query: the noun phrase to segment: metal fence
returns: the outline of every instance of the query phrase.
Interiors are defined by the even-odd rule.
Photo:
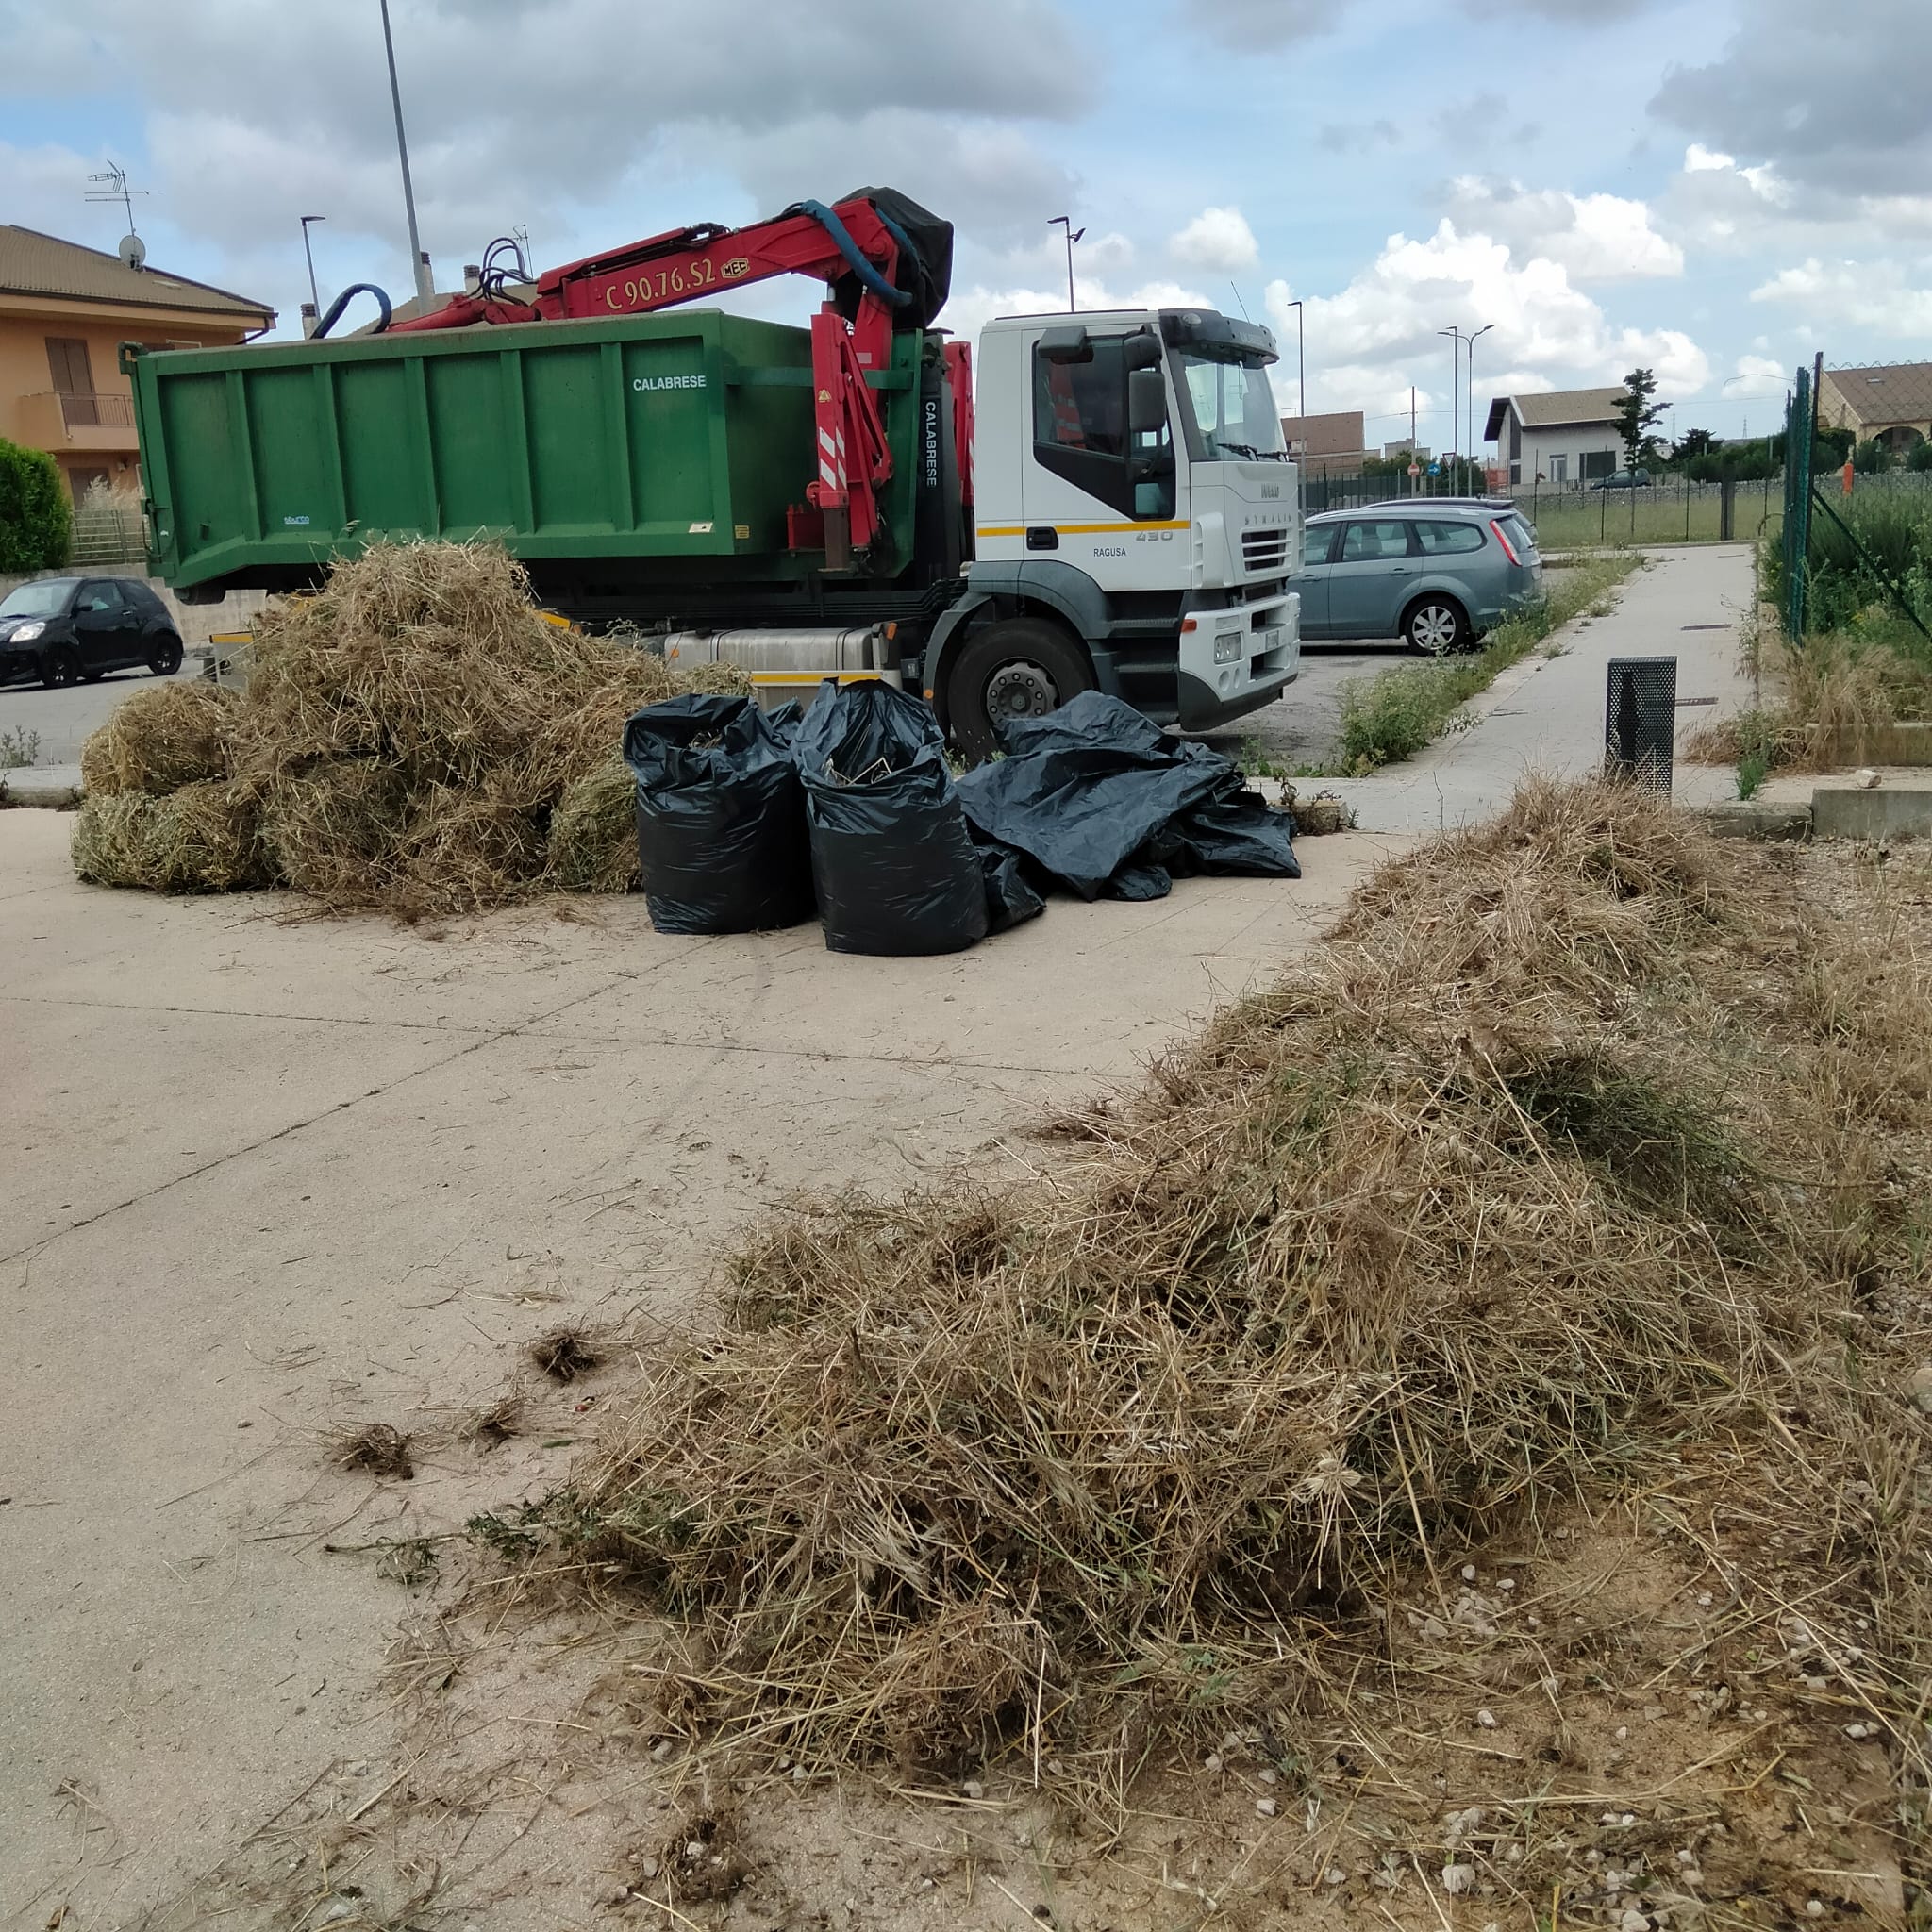
[[[1594,490],[1588,487],[1542,485],[1488,491],[1479,481],[1471,490],[1458,491],[1449,478],[1311,475],[1303,480],[1304,513],[1464,493],[1480,493],[1509,500],[1537,529],[1540,546],[1546,549],[1590,544],[1687,542],[1732,538],[1750,541],[1779,513],[1784,485],[1781,476],[1751,481],[1699,483],[1685,477],[1667,477],[1644,488]],[[1892,480],[1889,477],[1859,478],[1859,484]]]
[[[115,491],[99,482],[90,486],[75,508],[70,562],[95,567],[140,565],[144,573],[146,553],[144,522],[140,495],[128,490]]]

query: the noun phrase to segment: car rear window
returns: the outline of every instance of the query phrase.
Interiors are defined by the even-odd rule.
[[[1512,514],[1501,520],[1502,531],[1521,556],[1534,556],[1537,551],[1534,526],[1518,514]]]
[[[1476,551],[1482,548],[1486,540],[1483,530],[1474,525],[1458,522],[1427,520],[1418,522],[1415,526],[1422,550],[1426,554],[1441,554]]]

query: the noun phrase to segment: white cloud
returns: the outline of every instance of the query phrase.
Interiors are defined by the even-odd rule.
[[[1644,330],[1612,325],[1596,302],[1574,286],[1564,264],[1540,256],[1518,261],[1507,243],[1489,235],[1462,233],[1446,218],[1425,240],[1391,236],[1374,260],[1334,297],[1307,297],[1306,310],[1312,408],[1358,408],[1365,397],[1402,396],[1426,372],[1439,383],[1448,364],[1449,345],[1438,329],[1491,326],[1476,345],[1476,417],[1481,422],[1490,396],[1513,390],[1611,384],[1639,364],[1656,369],[1662,397],[1695,393],[1709,377],[1709,359],[1689,334],[1672,328]],[[1268,304],[1278,331],[1292,328],[1289,285],[1278,280],[1269,285]],[[1446,440],[1446,425],[1437,423],[1434,433]]]
[[[990,287],[982,283],[955,289],[938,325],[972,341],[987,322],[998,316],[1066,313],[1066,288],[1063,278],[1057,285]],[[1111,309],[1179,308],[1219,308],[1219,303],[1186,285],[1169,280],[1149,280],[1125,290],[1082,273],[1076,254],[1075,291],[1081,313]]]
[[[1858,328],[1881,337],[1921,340],[1932,332],[1932,289],[1911,286],[1897,262],[1843,259],[1827,263],[1813,257],[1796,267],[1784,269],[1752,291],[1751,300],[1780,304],[1813,321]]]
[[[1686,152],[1684,169],[1686,173],[1710,172],[1736,169],[1736,159],[1730,155],[1712,151],[1696,142],[1691,142]]]
[[[1767,355],[1752,353],[1740,356],[1735,362],[1734,375],[1739,378],[1765,378],[1785,379],[1790,373],[1784,364]]]
[[[1259,255],[1258,242],[1240,209],[1230,207],[1207,207],[1170,240],[1169,246],[1174,257],[1185,265],[1206,273],[1232,274],[1254,265]]]
[[[1646,203],[1602,192],[1580,195],[1565,191],[1531,191],[1519,182],[1493,182],[1468,175],[1457,177],[1450,190],[1450,215],[1461,226],[1507,241],[1517,257],[1557,261],[1574,281],[1601,281],[1679,276],[1684,271],[1683,250],[1657,231]]]

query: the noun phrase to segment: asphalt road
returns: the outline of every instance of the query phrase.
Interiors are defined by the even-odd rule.
[[[1235,760],[1262,759],[1291,774],[1301,767],[1330,764],[1339,743],[1341,689],[1348,682],[1370,678],[1389,666],[1420,660],[1398,640],[1383,641],[1352,641],[1335,643],[1303,643],[1300,675],[1277,702],[1220,730],[1200,735],[1201,740]]]
[[[24,745],[34,753],[28,762],[41,766],[77,764],[82,744],[125,697],[157,681],[145,670],[110,673],[99,682],[48,691],[37,684],[0,685],[0,760],[6,759],[7,752]],[[191,666],[176,675],[192,675]]]

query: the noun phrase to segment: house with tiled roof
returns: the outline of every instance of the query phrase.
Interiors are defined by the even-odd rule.
[[[1932,362],[1824,369],[1819,385],[1818,410],[1820,425],[1853,431],[1858,441],[1874,440],[1897,456],[1932,438]]]
[[[1542,391],[1492,399],[1484,438],[1498,446],[1498,464],[1510,487],[1535,485],[1580,487],[1623,466],[1624,447],[1616,411],[1627,392],[1620,386],[1562,391]]]
[[[0,224],[0,437],[53,454],[77,498],[94,479],[132,486],[139,477],[129,381],[119,369],[119,345],[134,341],[151,347],[230,345],[274,326],[275,309],[250,298],[26,228]]]

